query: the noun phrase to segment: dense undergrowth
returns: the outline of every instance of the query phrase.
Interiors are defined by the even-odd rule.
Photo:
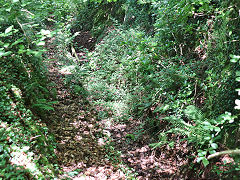
[[[53,110],[52,105],[57,102],[51,101],[53,94],[47,89],[48,83],[45,76],[46,70],[43,62],[46,58],[44,52],[45,40],[55,35],[59,59],[67,62],[72,69],[75,84],[68,83],[76,95],[86,96],[92,104],[103,107],[98,114],[99,119],[110,119],[114,121],[131,123],[131,119],[142,119],[142,129],[152,135],[152,148],[158,148],[167,143],[174,147],[174,139],[169,138],[172,133],[181,136],[183,140],[187,140],[190,146],[194,146],[194,159],[205,166],[213,167],[212,171],[220,177],[227,178],[236,178],[239,174],[239,155],[232,155],[233,162],[221,168],[214,166],[215,159],[208,158],[210,154],[214,154],[218,151],[239,148],[239,109],[236,91],[239,79],[239,64],[231,62],[239,62],[239,35],[240,23],[239,10],[240,4],[238,0],[226,1],[211,0],[151,1],[124,0],[114,1],[53,1],[21,1],[15,0],[9,1],[1,0],[0,37],[0,93],[1,97],[0,112],[0,130],[1,134],[0,147],[0,178],[13,178],[25,179],[31,177],[39,179],[53,178],[57,167],[53,167],[55,142],[43,124],[48,113]],[[76,42],[78,35],[84,32],[90,32],[96,40],[96,44],[89,46],[95,50],[87,52],[87,61],[80,61],[77,52],[86,51]],[[30,168],[25,164],[18,163],[16,159],[27,158],[29,163],[33,163]],[[50,32],[46,27],[56,28],[55,32]]]
[[[43,63],[44,58],[43,54],[44,50],[45,39],[51,37],[50,31],[45,29],[48,21],[49,9],[46,8],[48,1],[44,4],[37,1],[17,1],[19,0],[8,1],[2,0],[0,3],[1,7],[0,12],[0,75],[0,94],[1,98],[0,107],[0,130],[1,134],[0,147],[0,179],[32,179],[30,178],[43,179],[53,177],[57,168],[53,165],[55,157],[54,152],[54,148],[55,144],[53,136],[49,135],[47,128],[42,121],[47,115],[48,111],[53,110],[51,106],[54,102],[50,100],[52,95],[47,88],[46,69]]]
[[[168,139],[168,134],[178,134],[188,140],[189,144],[195,146],[195,155],[198,162],[202,162],[206,166],[210,163],[207,156],[221,150],[238,147],[239,136],[237,135],[239,131],[238,112],[234,108],[237,97],[235,90],[238,86],[235,73],[239,71],[239,66],[230,62],[231,57],[233,62],[237,62],[239,51],[239,16],[238,12],[239,2],[235,1],[186,1],[124,1],[112,2],[102,1],[98,3],[89,1],[85,2],[83,7],[95,7],[93,11],[80,8],[79,15],[73,23],[74,31],[81,30],[90,31],[100,40],[94,51],[89,53],[89,62],[85,64],[79,64],[82,70],[77,70],[81,77],[85,77],[83,81],[95,104],[101,105],[111,110],[98,114],[102,118],[110,118],[114,120],[127,121],[133,117],[142,119],[142,123],[145,131],[149,131],[159,141],[151,145],[156,148],[170,141],[174,148],[174,139]],[[233,177],[238,170],[238,159],[236,155],[231,172],[229,177]],[[86,17],[93,12],[95,16],[86,22],[82,17]],[[122,9],[112,15],[111,10],[120,5]],[[87,23],[86,29],[76,26]],[[223,177],[226,172],[214,171]],[[101,35],[96,34],[101,31]]]

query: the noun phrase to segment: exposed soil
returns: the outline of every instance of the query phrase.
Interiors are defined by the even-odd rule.
[[[95,42],[96,44],[96,38],[92,37],[90,33],[91,32],[82,32],[74,38],[74,46],[77,47],[76,50],[77,52],[81,52],[78,50],[79,46],[81,48],[85,48],[89,50],[93,50],[94,48]]]

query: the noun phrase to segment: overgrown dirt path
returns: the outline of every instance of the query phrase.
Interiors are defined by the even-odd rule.
[[[49,58],[54,59],[47,64],[48,68],[49,80],[54,84],[50,87],[56,90],[58,104],[55,105],[55,111],[50,116],[48,126],[51,133],[54,134],[58,145],[56,149],[57,160],[64,174],[60,175],[59,179],[69,178],[70,179],[95,179],[99,180],[108,179],[167,179],[183,179],[184,174],[180,173],[180,168],[188,163],[185,157],[188,152],[186,148],[187,144],[179,141],[174,149],[167,146],[161,149],[153,150],[148,146],[150,137],[142,132],[140,137],[132,136],[137,127],[142,122],[138,120],[132,120],[128,124],[112,122],[110,124],[107,120],[97,121],[97,114],[98,108],[91,106],[85,98],[81,96],[76,96],[64,81],[67,76],[71,76],[70,72],[64,71],[60,68],[64,65],[54,57],[54,51],[51,51],[51,44],[48,53]]]
[[[117,168],[113,166],[111,162],[106,159],[106,151],[100,142],[98,142],[98,138],[102,133],[102,129],[96,123],[96,118],[95,114],[90,106],[83,97],[74,95],[69,87],[65,85],[64,81],[65,77],[71,75],[66,72],[61,72],[61,65],[57,59],[48,63],[49,79],[55,85],[50,88],[55,88],[57,92],[57,100],[59,103],[55,105],[55,112],[48,118],[52,121],[49,124],[49,128],[52,134],[54,134],[58,144],[56,150],[57,160],[64,173],[59,179],[62,179],[67,177],[71,179],[124,179],[123,174]]]

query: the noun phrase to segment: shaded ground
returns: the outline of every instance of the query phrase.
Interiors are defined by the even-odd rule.
[[[142,180],[149,179],[205,179],[204,173],[199,177],[194,176],[188,169],[189,165],[189,156],[195,156],[190,151],[186,141],[180,142],[180,137],[172,137],[175,141],[174,147],[165,146],[161,148],[153,149],[149,148],[150,136],[146,133],[140,133],[139,137],[132,135],[138,130],[138,126],[143,122],[132,119],[126,124],[122,123],[110,122],[106,119],[98,122],[97,115],[99,107],[93,107],[86,98],[80,95],[76,96],[64,81],[67,77],[72,75],[71,72],[62,69],[63,64],[53,57],[54,53],[49,50],[48,54],[50,58],[55,60],[48,63],[49,79],[54,84],[50,88],[55,89],[59,103],[55,105],[55,112],[48,118],[52,120],[48,123],[50,131],[55,135],[58,145],[56,149],[56,154],[58,158],[58,162],[64,173],[58,179],[63,179],[67,177],[71,179],[136,179]],[[84,57],[83,51],[79,58]],[[84,35],[82,40],[84,40],[88,35]],[[50,44],[49,49],[52,49]]]
[[[48,124],[50,132],[54,134],[57,141],[59,143],[56,149],[56,154],[58,158],[58,162],[60,166],[65,174],[59,177],[59,179],[63,179],[65,177],[71,172],[75,171],[75,176],[70,179],[115,179],[121,179],[123,173],[113,166],[111,162],[105,158],[106,152],[103,145],[98,143],[98,138],[102,133],[101,127],[97,126],[95,113],[89,110],[92,109],[83,97],[74,95],[69,87],[65,86],[64,79],[67,76],[71,76],[71,73],[65,71],[61,71],[61,65],[57,59],[48,63],[49,79],[54,85],[50,88],[55,88],[57,92],[57,99],[59,103],[55,107],[55,112],[48,118],[52,121]]]
[[[74,38],[74,46],[77,47],[78,47],[78,48],[76,48],[77,52],[82,52],[77,49],[80,47],[83,48],[85,48],[89,50],[93,50],[95,42],[96,42],[96,38],[92,37],[90,34],[90,32],[82,32]]]

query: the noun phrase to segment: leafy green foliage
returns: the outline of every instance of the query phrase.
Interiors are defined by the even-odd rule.
[[[1,155],[0,170],[1,178],[8,179],[29,179],[33,178],[40,179],[46,179],[54,176],[55,171],[49,160],[53,161],[55,157],[53,145],[54,145],[53,137],[49,135],[46,126],[42,126],[41,121],[32,114],[37,112],[46,113],[46,110],[53,110],[52,105],[55,102],[49,102],[50,94],[46,87],[47,83],[43,61],[45,40],[53,35],[42,26],[49,11],[41,11],[44,5],[40,2],[36,1],[22,1],[14,0],[10,1],[0,0],[1,7],[0,14],[0,55],[1,59],[0,64],[0,94],[1,98],[0,109],[0,129],[2,138],[0,141],[0,157]],[[39,158],[35,157],[40,154]]]
[[[191,121],[187,122],[180,118],[172,116],[166,118],[164,119],[172,124],[172,125],[171,129],[165,133],[176,133],[186,137],[185,139],[190,143],[193,143],[197,145],[198,152],[198,162],[201,161],[203,162],[204,166],[207,166],[209,163],[206,157],[206,156],[208,152],[211,154],[215,153],[217,148],[218,148],[218,144],[215,142],[223,137],[223,132],[221,132],[223,128],[227,126],[227,124],[229,124],[233,123],[236,116],[232,116],[231,113],[225,112],[227,113],[223,114],[216,119],[206,119],[202,113],[202,112],[198,110],[195,106],[188,106],[184,111],[185,117]]]
[[[115,1],[109,0],[104,0],[96,1],[88,0],[83,2],[79,2],[77,5],[77,12],[76,19],[73,25],[72,29],[74,32],[81,31],[91,31],[93,35],[97,37],[101,35],[104,31],[108,27],[112,25],[114,21],[114,19],[121,21],[122,21],[124,14],[123,15],[124,12],[121,6],[124,1],[125,0],[118,1],[118,3],[115,3]]]
[[[176,1],[156,1],[117,1],[114,6],[122,5],[122,9],[117,15],[119,19],[115,18],[117,25],[111,26],[106,35],[96,47],[94,52],[89,53],[90,62],[80,66],[90,73],[85,75],[85,86],[94,101],[110,106],[113,111],[122,104],[126,110],[122,111],[122,118],[126,116],[144,117],[145,128],[167,137],[163,133],[178,133],[186,137],[186,139],[197,147],[199,159],[206,167],[209,162],[205,156],[216,151],[220,142],[227,147],[238,141],[239,137],[233,137],[230,132],[238,130],[238,122],[234,120],[234,114],[238,114],[233,108],[237,96],[234,90],[237,86],[235,79],[235,73],[240,68],[229,63],[230,54],[232,62],[237,62],[240,57],[231,54],[239,54],[239,36],[237,32],[239,28],[239,1],[212,1],[208,0],[198,1],[193,0],[189,1],[184,0]],[[102,1],[101,5],[88,2],[88,7],[99,5],[99,9],[95,10],[85,9],[86,3],[82,7],[85,12],[77,16],[76,24],[82,24],[82,28],[74,25],[74,29],[95,31],[100,28],[101,31],[112,24],[101,18],[95,21],[87,21],[82,17],[86,14],[97,14],[95,17],[103,17],[98,14],[105,14],[110,20],[114,15],[107,12],[108,6]],[[164,119],[168,127],[162,127],[160,120],[162,116],[168,116]],[[87,30],[83,28],[84,22],[89,22]],[[166,143],[168,139],[163,137],[162,142]],[[151,31],[151,36],[144,31]]]
[[[51,95],[47,88],[46,72],[43,62],[45,41],[57,34],[57,47],[62,50],[58,54],[60,59],[66,61],[73,69],[73,75],[65,81],[73,90],[75,94],[87,98],[96,106],[100,107],[98,119],[109,119],[127,121],[133,117],[144,119],[141,127],[155,135],[160,134],[154,148],[166,143],[174,148],[174,142],[168,138],[168,134],[179,134],[191,144],[195,146],[198,153],[198,162],[202,162],[206,166],[210,163],[207,159],[207,155],[215,152],[220,148],[219,144],[226,148],[235,146],[239,140],[238,136],[233,136],[231,132],[238,132],[239,122],[235,120],[239,114],[239,103],[235,89],[239,92],[238,84],[240,77],[239,66],[229,62],[239,62],[239,10],[240,4],[238,0],[229,1],[195,0],[175,0],[171,1],[159,0],[96,0],[72,1],[68,0],[60,1],[49,0],[44,2],[38,1],[0,0],[1,7],[0,12],[0,92],[2,100],[0,104],[0,132],[3,138],[0,142],[0,166],[5,168],[0,173],[7,176],[3,178],[13,178],[17,177],[24,179],[31,177],[46,179],[53,176],[53,169],[48,160],[53,152],[52,140],[47,138],[47,130],[40,126],[33,114],[37,114],[43,118],[50,112],[54,110],[52,106],[56,101],[49,100]],[[99,40],[94,51],[88,53],[88,61],[84,63],[80,62],[73,43],[74,39],[83,31],[89,31]],[[44,154],[41,159],[36,161],[33,169],[26,170],[18,165],[11,164],[15,152],[29,154],[29,162],[34,161],[34,153]],[[54,33],[46,29],[45,25],[51,27],[55,22],[58,28]],[[136,135],[128,134],[129,139],[136,139]],[[47,169],[52,171],[47,175]],[[72,53],[68,52],[70,46]],[[73,84],[71,78],[75,79]]]

